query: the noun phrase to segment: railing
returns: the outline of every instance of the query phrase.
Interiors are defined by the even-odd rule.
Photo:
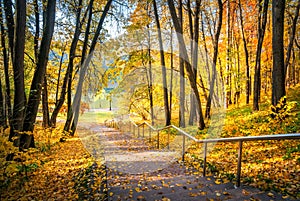
[[[165,130],[172,128],[174,129],[183,136],[182,143],[182,159],[184,162],[184,156],[186,152],[186,138],[190,139],[196,143],[204,143],[203,170],[203,176],[206,176],[207,152],[207,144],[217,142],[239,142],[238,153],[237,176],[236,175],[237,180],[236,186],[239,187],[240,185],[242,159],[243,142],[246,141],[274,140],[285,140],[300,139],[300,133],[288,134],[265,135],[261,136],[257,136],[235,137],[227,138],[205,139],[201,140],[197,139],[191,135],[177,127],[173,125],[171,125],[161,128],[155,128],[151,125],[149,123],[145,122],[138,124],[130,120],[129,132],[133,133],[135,136],[135,128],[138,132],[138,137],[141,137],[140,131],[140,127],[142,127],[142,137],[145,137],[145,124],[149,129],[149,134],[148,136],[150,141],[152,132],[157,132],[157,148],[160,149],[160,131]],[[106,125],[112,127],[120,129],[121,121],[112,120],[106,122]],[[168,148],[169,150],[170,138],[170,132],[168,132]]]

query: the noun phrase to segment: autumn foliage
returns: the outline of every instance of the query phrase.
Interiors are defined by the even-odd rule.
[[[105,172],[101,162],[94,159],[82,144],[81,140],[78,136],[72,137],[67,137],[65,142],[60,142],[62,136],[66,137],[62,131],[61,125],[55,129],[44,129],[37,127],[34,133],[36,140],[36,148],[31,148],[24,152],[18,152],[18,149],[12,145],[12,143],[7,141],[8,130],[2,130],[0,140],[1,138],[0,187],[1,191],[0,200],[80,200],[85,199],[102,200],[105,195],[103,194],[104,190],[99,187],[106,187],[103,183],[105,179]],[[6,155],[10,153],[15,153],[14,161],[6,161]]]

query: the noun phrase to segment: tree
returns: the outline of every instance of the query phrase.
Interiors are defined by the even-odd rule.
[[[239,0],[238,4],[239,4],[240,23],[241,28],[241,32],[243,43],[244,50],[245,54],[245,58],[246,72],[246,104],[249,104],[250,98],[251,89],[250,72],[249,55],[245,33],[244,26],[243,11],[241,3],[241,0]]]
[[[300,0],[298,0],[298,2],[296,8],[295,14],[292,23],[292,28],[290,36],[289,41],[288,47],[286,53],[285,66],[284,70],[285,78],[286,80],[287,72],[291,56],[292,49],[295,38],[296,32],[297,22],[299,14],[300,6]]]
[[[152,126],[153,126],[155,122],[154,112],[154,108],[153,91],[153,74],[152,65],[151,46],[151,39],[150,26],[150,22],[148,22],[146,26],[147,26],[147,44],[148,48],[147,48],[148,66],[148,70],[146,69],[148,90],[149,98],[150,109],[151,121]],[[147,1],[147,16],[150,20],[150,14],[151,10],[148,8],[150,7]],[[165,115],[167,115],[167,110],[165,110]],[[154,2],[155,4],[155,0],[153,0]],[[157,31],[160,32],[160,30]],[[158,17],[157,15],[156,17]],[[158,22],[159,24],[159,21]],[[164,61],[164,58],[163,59]]]
[[[157,28],[159,44],[161,65],[162,72],[163,88],[164,101],[165,117],[165,121],[166,121],[165,125],[167,126],[171,124],[170,113],[168,97],[168,91],[167,82],[165,61],[163,44],[161,32],[160,23],[157,8],[156,4],[156,0],[153,0],[153,6],[155,17],[156,24]]]
[[[190,2],[188,1],[189,8],[190,28],[191,35],[192,39],[191,49],[192,61],[192,67],[194,75],[194,79],[197,80],[197,72],[198,66],[197,68],[198,62],[198,52],[199,32],[199,20],[200,12],[201,0],[196,0],[196,5],[194,15],[194,26],[193,28],[192,21],[192,12],[190,6]],[[190,114],[189,121],[189,125],[193,125],[194,120],[196,116],[196,105],[195,97],[193,93],[191,93]],[[203,88],[203,83],[201,75],[199,75],[200,78],[200,82]]]
[[[226,76],[225,80],[226,94],[226,106],[230,105],[232,104],[231,95],[232,97],[231,84],[231,80],[232,62],[232,32],[231,17],[232,13],[231,12],[231,5],[230,0],[227,0],[227,45],[226,58]]]
[[[10,46],[13,47],[13,54],[12,61],[13,65],[14,81],[14,103],[11,130],[9,138],[12,142],[12,138],[19,135],[19,132],[23,132],[23,123],[25,111],[26,101],[25,95],[24,72],[24,61],[25,39],[26,17],[26,0],[16,1],[16,15],[15,26],[12,24],[7,24],[9,31],[14,30],[15,35],[14,36],[9,33],[9,37],[9,41],[13,41],[13,45]],[[6,16],[7,20],[13,18],[10,14]],[[14,144],[19,147],[19,141],[17,139]],[[11,1],[8,0],[9,4],[12,5]],[[6,11],[11,9],[11,5],[10,7]]]
[[[212,100],[214,93],[214,87],[216,80],[217,72],[217,68],[216,70],[218,55],[219,44],[219,39],[221,31],[222,24],[223,10],[223,4],[221,0],[218,0],[218,21],[216,31],[214,35],[213,47],[213,51],[212,70],[212,77],[210,81],[210,89],[206,107],[206,111],[205,116],[208,118],[210,118],[210,116]]]
[[[182,48],[182,56],[184,60],[185,64],[185,67],[187,72],[191,87],[192,87],[196,100],[197,107],[197,111],[199,116],[199,120],[198,125],[199,129],[204,129],[205,127],[205,125],[202,110],[201,102],[200,97],[197,86],[196,81],[194,78],[192,67],[189,61],[189,60],[185,44],[182,33],[182,26],[179,21],[177,16],[175,8],[174,3],[172,0],[168,0],[168,5],[172,18],[173,23],[175,28],[178,41]]]
[[[3,128],[7,127],[6,122],[5,109],[4,105],[4,101],[2,89],[2,85],[1,78],[0,79],[0,127],[4,127]]]
[[[36,67],[31,85],[25,116],[23,130],[32,132],[34,128],[34,124],[36,119],[42,88],[45,77],[45,74],[48,61],[48,57],[54,29],[55,18],[56,0],[46,2],[48,3],[45,12],[45,23],[43,27],[43,34],[39,51]],[[21,141],[20,146],[22,148],[34,147],[34,142],[33,135],[23,134],[20,140]]]
[[[71,110],[74,111],[74,115],[72,115],[68,116],[67,122],[72,122],[73,126],[72,133],[70,134],[74,135],[75,133],[75,129],[77,125],[78,121],[80,105],[82,92],[83,83],[86,71],[91,61],[97,42],[99,36],[102,29],[105,18],[109,10],[112,0],[108,0],[104,8],[103,12],[99,21],[97,27],[95,34],[93,38],[90,46],[89,53],[80,70],[79,79],[76,92],[74,98],[72,105]],[[65,125],[65,126],[64,130],[68,131],[69,127]]]
[[[2,10],[2,6],[0,6],[0,20],[1,38],[1,43],[3,59],[4,72],[5,82],[5,97],[4,95],[5,104],[4,102],[5,105],[3,113],[5,118],[5,125],[6,123],[6,117],[7,115],[9,125],[11,125],[12,115],[11,97],[10,93],[11,87],[10,88],[9,71],[9,59],[8,52],[6,46],[6,40],[4,26],[4,15]],[[0,1],[0,5],[2,5],[2,1]],[[7,107],[7,112],[6,110]]]
[[[184,54],[183,49],[186,48],[184,43],[179,42],[179,62],[180,80],[180,93],[179,97],[180,101],[179,112],[179,126],[181,127],[185,127],[185,75],[184,64],[185,66]],[[181,31],[179,32],[182,36],[183,34],[183,15],[182,6],[183,8],[182,0],[179,0],[178,11],[178,16],[179,26],[180,24],[179,30],[176,30],[176,25],[175,27],[175,31]],[[174,12],[176,12],[175,9]],[[173,15],[172,18],[173,20]]]
[[[284,54],[284,42],[283,38],[284,34],[284,18],[285,4],[285,0],[273,0],[272,3],[272,44],[273,60],[272,83],[272,105],[275,106],[279,103],[280,99],[286,95],[285,86],[285,77]]]
[[[260,99],[261,83],[261,55],[263,43],[265,32],[267,21],[268,8],[269,0],[264,0],[263,6],[262,3],[263,0],[259,0],[258,5],[259,9],[258,18],[258,41],[256,53],[255,71],[254,78],[254,91],[253,96],[254,94],[253,101],[253,109],[255,110],[259,110],[259,106],[258,104]]]
[[[62,87],[58,101],[56,101],[54,110],[52,113],[50,121],[51,126],[55,126],[56,124],[56,119],[59,112],[65,100],[65,97],[67,93],[67,87],[69,82],[71,82],[75,55],[77,45],[81,32],[83,22],[82,24],[80,21],[80,17],[82,9],[82,0],[80,0],[77,7],[76,12],[76,26],[73,38],[72,39],[71,45],[69,53],[69,61],[65,76],[63,82]],[[71,111],[70,111],[68,107],[68,114],[69,116]]]

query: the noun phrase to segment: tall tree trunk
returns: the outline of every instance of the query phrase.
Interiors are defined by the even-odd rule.
[[[88,10],[88,19],[86,28],[85,32],[83,48],[82,48],[81,65],[82,66],[86,58],[86,55],[88,46],[90,31],[91,22],[92,22],[93,6],[94,0],[90,0]]]
[[[76,47],[79,40],[79,37],[81,33],[81,29],[80,19],[82,0],[80,0],[79,3],[78,9],[77,9],[76,28],[73,40],[71,46],[69,60],[68,68],[69,72],[68,73],[67,92],[67,119],[64,128],[65,131],[69,131],[72,124],[73,114],[74,111],[72,109],[72,82],[73,76],[74,60],[76,51]],[[77,27],[80,28],[80,29],[77,29]],[[72,49],[72,53],[71,55],[71,51]]]
[[[12,117],[12,111],[11,100],[10,89],[9,70],[9,58],[6,46],[6,40],[4,26],[4,17],[2,9],[2,7],[0,7],[0,20],[1,38],[1,43],[3,58],[4,71],[5,79],[5,104],[7,111],[4,112],[7,114],[9,125],[11,125]],[[2,0],[0,0],[0,5],[2,5]]]
[[[78,121],[80,105],[82,92],[83,83],[86,72],[89,65],[94,52],[97,41],[103,26],[104,20],[107,14],[109,9],[112,2],[112,0],[108,0],[105,6],[102,14],[100,19],[94,36],[92,42],[90,46],[89,53],[83,65],[80,70],[80,73],[76,92],[73,101],[72,105],[71,110],[74,111],[74,115],[70,122],[72,122],[73,126],[71,135],[74,135],[75,133]]]
[[[272,106],[276,106],[280,100],[280,99],[286,95],[285,87],[285,83],[284,50],[284,20],[285,4],[285,0],[276,0],[278,1],[273,0],[272,3],[272,39],[273,61],[272,84]]]
[[[263,43],[266,26],[267,22],[268,6],[269,0],[264,0],[264,4],[262,5],[263,0],[259,0],[258,4],[259,8],[258,21],[258,41],[256,55],[255,69],[254,82],[254,91],[253,96],[254,94],[253,101],[253,110],[259,110],[259,105],[261,86],[261,54]]]
[[[24,61],[25,39],[26,15],[26,0],[20,0],[16,2],[16,17],[14,43],[13,49],[14,51],[13,61],[14,83],[14,104],[13,111],[12,126],[9,138],[11,141],[13,137],[19,135],[18,132],[23,131],[23,125],[24,117],[26,102],[25,92],[24,77]],[[15,140],[15,146],[19,146],[19,140]]]
[[[44,128],[48,128],[50,125],[51,127],[49,114],[48,97],[47,80],[46,74],[44,77],[44,81],[42,89],[42,102],[43,118],[43,126]]]
[[[39,41],[40,33],[39,35],[40,29],[40,16],[39,9],[38,0],[34,0],[33,2],[34,4],[35,22],[35,26],[34,45],[35,64],[37,64],[39,52]],[[42,101],[43,119],[43,127],[45,128],[49,127],[50,122],[49,119],[49,114],[48,99],[47,84],[47,80],[45,75],[42,90]],[[43,15],[44,15],[43,19],[47,18],[46,17],[44,12]],[[44,19],[44,23],[45,23],[45,21]]]
[[[81,61],[80,63],[82,68],[86,59],[87,50],[88,46],[90,32],[90,28],[92,20],[92,16],[93,12],[92,13],[93,5],[94,0],[92,0],[89,2],[88,11],[88,19],[86,28],[85,32],[84,41],[82,52]],[[69,102],[68,105],[68,111],[67,118],[64,129],[65,130],[67,131],[71,129],[71,133],[73,136],[76,130],[76,126],[73,120],[79,117],[73,118],[74,115],[79,115],[79,109],[77,114],[74,113],[75,111],[71,109],[69,109]],[[110,103],[110,111],[111,109],[111,101],[109,101]],[[85,18],[84,16],[83,20],[83,22]],[[74,55],[75,57],[75,53],[74,51]],[[79,39],[78,37],[77,42]],[[80,4],[82,3],[81,1]],[[81,26],[80,29],[81,31]],[[78,17],[80,17],[79,15]],[[80,24],[82,24],[81,22]],[[73,64],[73,61],[72,62]]]
[[[219,38],[221,30],[223,14],[223,5],[222,0],[218,0],[218,12],[219,10],[218,18],[218,22],[216,31],[214,37],[213,50],[214,48],[212,67],[212,74],[210,82],[210,89],[206,107],[206,111],[205,116],[208,118],[210,118],[210,116],[212,100],[214,93],[214,87],[216,79],[217,72],[216,68],[218,56],[218,51],[219,45],[218,47]]]
[[[70,51],[72,54],[72,57],[70,53],[70,55],[69,63],[68,68],[69,72],[68,79],[67,102],[67,109],[68,107],[67,113],[67,117],[66,122],[64,128],[65,131],[68,131],[73,128],[75,130],[73,121],[74,111],[71,106],[71,100],[73,72],[74,59],[75,57],[77,42],[78,44],[80,33],[81,35],[82,24],[80,21],[81,6],[79,6],[77,12],[76,24],[76,28],[73,40],[71,45],[72,47],[72,52]],[[81,66],[85,60],[85,56],[87,49],[87,42],[84,41],[83,52],[82,50]],[[88,6],[89,13],[89,17],[91,16],[90,12],[92,8],[92,5],[93,1],[90,1],[89,8]],[[90,21],[89,19],[87,26],[87,30],[91,29],[90,28]],[[85,14],[81,22],[85,21],[86,16]],[[82,0],[80,0],[78,5],[82,5]],[[85,35],[85,40],[90,35]]]
[[[148,65],[149,69],[147,70],[146,68],[147,76],[147,80],[149,97],[150,111],[151,119],[151,123],[153,127],[154,123],[154,109],[153,92],[153,81],[152,64],[151,46],[151,36],[149,24],[147,24],[147,41],[148,45],[147,49]],[[147,12],[149,18],[150,16],[150,12],[149,5],[147,2]]]
[[[232,53],[231,55],[232,47],[232,43],[231,24],[231,17],[230,19],[231,13],[231,8],[230,0],[227,0],[227,43],[226,62],[227,60],[226,67],[226,76],[225,81],[226,99],[226,105],[228,108],[228,105],[232,104],[231,95],[231,77],[232,59]]]
[[[35,59],[35,63],[37,63],[38,57],[39,43],[39,39],[40,33],[39,35],[40,29],[40,19],[39,14],[40,16],[39,9],[38,0],[35,0],[33,1],[34,5],[35,21],[35,27],[34,44],[34,51]]]
[[[194,79],[197,80],[197,72],[198,66],[197,68],[198,62],[198,52],[199,32],[199,18],[200,12],[201,0],[196,0],[196,4],[194,16],[194,27],[190,27],[190,29],[192,40],[192,67],[194,74]],[[197,107],[196,106],[196,102],[195,97],[193,93],[191,93],[190,114],[189,121],[189,125],[193,125],[194,121],[194,120],[196,117],[197,112],[196,111]],[[192,15],[191,10],[190,8],[189,11],[190,15]],[[200,84],[202,80],[201,75],[200,74]]]
[[[170,118],[172,121],[172,106],[173,90],[173,80],[174,70],[173,53],[173,27],[171,26],[170,43],[171,50],[170,55],[170,70],[171,68],[170,77],[170,82],[169,97],[170,99],[169,104],[170,114]]]
[[[250,79],[250,72],[249,57],[249,53],[246,40],[244,28],[243,11],[241,3],[241,0],[239,0],[239,4],[240,20],[241,32],[243,43],[245,55],[246,71],[246,104],[249,104],[250,98],[250,91],[251,93],[250,86],[251,84]]]
[[[148,67],[149,67],[147,79],[148,79],[148,89],[149,97],[150,109],[151,121],[151,125],[154,125],[154,109],[153,92],[153,82],[152,69],[151,52],[151,46],[150,33],[149,26],[147,31],[148,33],[148,48],[147,52],[148,56]]]
[[[6,117],[5,113],[6,114],[5,110],[4,97],[2,91],[2,82],[0,77],[0,127],[5,128],[7,127],[6,122]]]
[[[65,76],[64,78],[62,87],[59,100],[56,102],[55,107],[52,113],[50,121],[51,126],[55,127],[58,114],[65,100],[65,97],[67,93],[67,88],[69,81],[72,81],[69,79],[72,79],[72,74],[70,78],[71,70],[72,68],[73,70],[73,66],[76,49],[77,44],[81,33],[82,23],[80,23],[80,19],[82,8],[82,0],[79,1],[79,6],[77,7],[76,18],[76,26],[70,49],[69,56],[69,61]],[[71,111],[68,110],[68,115],[70,115]],[[63,129],[68,131],[70,126],[66,129]],[[70,125],[70,121],[68,124]]]
[[[7,25],[8,33],[8,37],[10,53],[11,53],[12,62],[13,64],[14,58],[14,39],[15,25],[14,21],[13,12],[12,10],[13,4],[11,0],[4,0],[4,8],[6,21]]]
[[[204,55],[205,61],[205,68],[207,72],[208,80],[210,80],[209,63],[209,54],[207,46],[205,33],[204,29],[204,25],[203,12],[199,13],[201,14],[201,26],[202,38],[204,46],[205,56]],[[199,75],[200,81],[200,82],[202,89],[206,102],[208,101],[207,91],[204,85],[203,80],[201,74]]]
[[[181,127],[185,127],[185,80],[184,61],[185,63],[183,56],[183,44],[179,42],[179,62],[180,80],[180,92],[179,97],[180,101],[179,112],[179,126]],[[178,18],[180,27],[180,34],[183,34],[183,27],[182,29],[183,22],[183,18],[182,9],[183,5],[182,4],[182,0],[179,0],[178,13]],[[176,30],[176,26],[175,29],[177,33],[178,31]],[[174,12],[176,12],[175,9]],[[177,14],[176,17],[177,19]]]
[[[294,18],[292,24],[292,28],[289,40],[288,49],[287,47],[286,55],[284,72],[285,77],[286,79],[287,69],[288,68],[291,55],[293,44],[293,43],[295,39],[297,23],[298,18],[299,14],[300,4],[300,0],[298,0],[298,2],[295,13]]]
[[[168,5],[172,18],[173,23],[175,28],[178,40],[182,47],[182,55],[185,62],[185,65],[189,80],[194,93],[196,98],[198,115],[199,115],[199,120],[198,125],[199,129],[204,129],[205,127],[204,119],[203,118],[201,102],[197,86],[196,81],[194,78],[193,73],[192,67],[189,61],[189,60],[185,44],[182,33],[182,28],[177,16],[173,0],[168,0]]]
[[[48,57],[54,29],[55,18],[56,0],[48,1],[46,11],[46,21],[44,25],[42,38],[39,52],[38,59],[31,86],[30,91],[28,102],[26,110],[24,125],[24,131],[33,131],[39,104],[43,84],[45,76],[46,69],[48,61]],[[21,137],[21,141],[20,146],[22,148],[34,147],[34,142],[33,135],[24,135],[24,133]]]
[[[157,8],[156,4],[156,0],[153,0],[153,5],[155,17],[156,24],[157,28],[158,36],[160,51],[160,59],[162,72],[163,88],[164,100],[165,118],[165,125],[167,126],[171,124],[170,113],[168,96],[168,92],[167,79],[165,61],[164,50],[161,32],[160,23]]]

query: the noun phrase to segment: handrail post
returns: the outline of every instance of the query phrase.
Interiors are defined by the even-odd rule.
[[[182,160],[184,163],[185,159],[185,135],[181,135],[183,136],[183,140],[182,144],[183,142],[182,147]]]
[[[203,177],[207,176],[206,175],[206,170],[207,156],[207,142],[204,142],[204,151],[203,155],[204,153],[203,160]]]
[[[138,139],[140,136],[140,128],[138,124]]]
[[[157,149],[159,149],[159,131],[157,131]]]
[[[239,142],[238,158],[237,174],[237,187],[240,187],[241,169],[242,161],[242,150],[243,142],[241,139]]]

